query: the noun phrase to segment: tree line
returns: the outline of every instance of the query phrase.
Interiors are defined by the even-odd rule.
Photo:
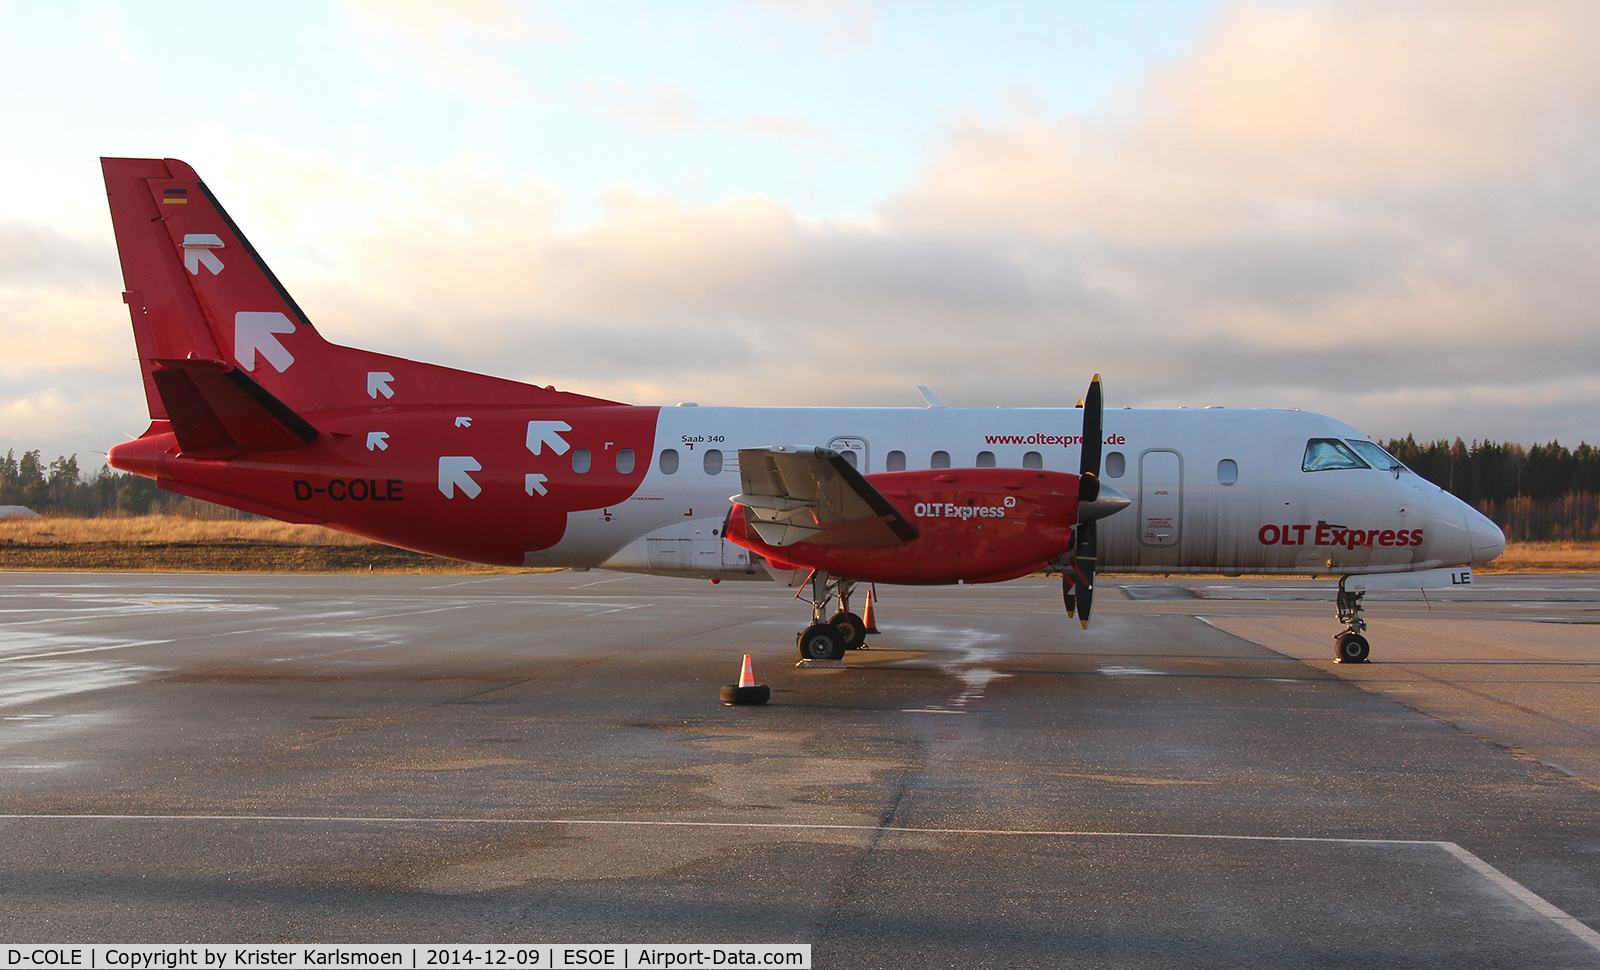
[[[1600,541],[1600,449],[1583,442],[1574,450],[1554,441],[1525,447],[1514,443],[1446,441],[1418,442],[1410,435],[1383,443],[1386,449],[1416,473],[1479,509],[1500,526],[1513,541],[1568,540]],[[38,449],[17,456],[13,448],[0,461],[0,505],[24,505],[37,511],[90,517],[108,515],[179,514],[209,518],[255,518],[247,514],[160,490],[151,479],[112,470],[103,463],[97,472],[84,475],[75,455],[44,462]]]
[[[39,450],[26,451],[19,457],[12,448],[0,460],[0,505],[22,505],[40,513],[92,517],[117,515],[176,514],[199,518],[257,518],[249,514],[160,490],[153,480],[130,473],[116,472],[103,463],[96,473],[85,475],[80,468],[77,456],[60,457],[45,464]]]
[[[1583,442],[1574,450],[1555,441],[1529,446],[1488,441],[1465,444],[1461,438],[1420,443],[1410,435],[1383,443],[1387,450],[1416,473],[1479,509],[1504,530],[1511,541],[1580,540],[1600,540],[1600,449]]]

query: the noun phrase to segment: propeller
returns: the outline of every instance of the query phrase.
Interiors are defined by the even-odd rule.
[[[1097,523],[1099,519],[1114,513],[1129,504],[1129,499],[1113,488],[1102,485],[1099,478],[1103,440],[1103,402],[1100,376],[1096,373],[1081,404],[1084,413],[1080,455],[1079,498],[1076,542],[1071,571],[1063,574],[1063,598],[1069,616],[1076,615],[1083,627],[1087,628],[1091,611],[1097,559]]]

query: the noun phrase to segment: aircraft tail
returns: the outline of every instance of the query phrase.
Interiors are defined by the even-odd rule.
[[[325,366],[329,347],[189,165],[176,160],[106,158],[102,163],[126,288],[124,299],[130,311],[152,419],[169,419],[192,399],[188,370],[167,368],[160,361],[209,360],[224,366],[232,362],[278,396],[304,406],[334,404],[315,388],[329,377]]]
[[[187,452],[209,443],[238,450],[273,450],[307,444],[316,434],[301,416],[331,409],[409,404],[466,403],[552,406],[614,403],[337,345],[324,339],[190,165],[175,159],[102,158],[102,165],[151,419],[171,422]]]

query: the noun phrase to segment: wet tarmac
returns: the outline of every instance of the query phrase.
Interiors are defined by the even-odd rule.
[[[1057,584],[1036,579],[977,589],[881,589],[878,635],[841,670],[796,670],[793,637],[807,610],[769,583],[706,584],[595,572],[494,577],[288,576],[12,573],[0,575],[0,941],[811,942],[816,966],[1600,967],[1600,703],[1600,576],[1481,577],[1473,589],[1369,595],[1373,663],[1334,666],[1332,583],[1285,580],[1108,580],[1088,632],[1062,613]],[[717,697],[747,651],[774,698],[766,708],[724,708]]]

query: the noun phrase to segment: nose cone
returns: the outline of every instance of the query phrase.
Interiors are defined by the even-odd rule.
[[[1504,532],[1485,516],[1473,509],[1467,509],[1466,516],[1471,548],[1471,564],[1475,565],[1489,562],[1503,553],[1506,543]]]

